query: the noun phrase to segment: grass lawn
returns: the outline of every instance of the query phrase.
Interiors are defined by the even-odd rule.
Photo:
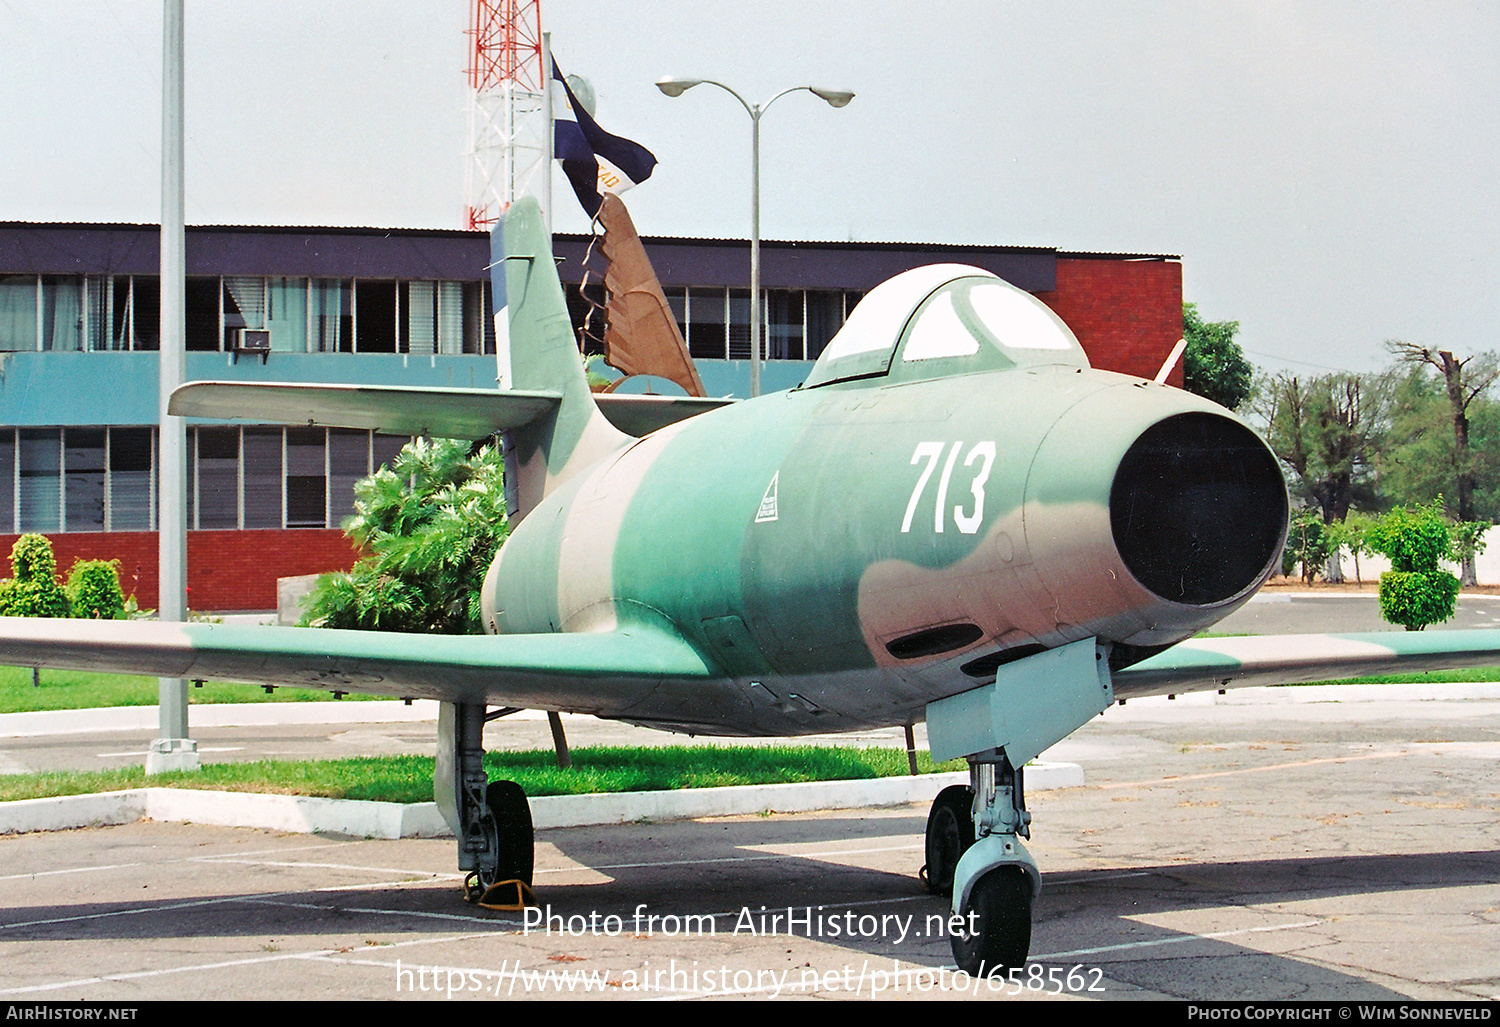
[[[908,773],[907,756],[903,749],[874,747],[776,746],[703,747],[680,746],[655,748],[595,747],[572,750],[573,768],[559,770],[552,751],[487,752],[484,765],[490,780],[517,780],[530,796],[655,790],[904,776]],[[141,766],[103,771],[0,775],[0,802],[134,788],[149,785],[303,795],[407,803],[432,801],[434,758],[421,755],[298,762],[285,761],[209,764],[197,772],[154,775],[148,781]],[[919,773],[966,769],[962,759],[934,766],[926,752],[918,752]]]

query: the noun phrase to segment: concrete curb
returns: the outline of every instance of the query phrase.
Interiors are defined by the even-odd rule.
[[[263,794],[153,787],[112,792],[0,803],[0,834],[70,829],[130,823],[142,819],[303,833],[330,833],[386,839],[451,836],[434,803],[404,804]],[[967,782],[966,772],[911,777],[644,792],[535,797],[530,800],[535,827],[542,829],[745,814],[900,805],[931,800],[943,786]],[[1031,791],[1083,785],[1083,770],[1075,764],[1038,764],[1027,767],[1026,786]]]

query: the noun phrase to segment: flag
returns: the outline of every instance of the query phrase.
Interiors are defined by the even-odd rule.
[[[603,192],[621,193],[648,178],[657,162],[655,156],[639,144],[604,132],[577,101],[560,72],[554,59],[552,67],[552,105],[554,125],[554,156],[559,160],[585,211],[593,218],[601,205]]]

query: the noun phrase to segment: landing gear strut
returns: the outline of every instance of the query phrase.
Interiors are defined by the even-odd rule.
[[[973,809],[972,820],[974,843],[965,850],[954,872],[953,910],[962,920],[963,927],[949,935],[957,967],[972,975],[1003,974],[1013,967],[1024,966],[1030,945],[1032,907],[1040,885],[1040,873],[1018,837],[1029,838],[1030,813],[1025,809],[1022,769],[1013,768],[1003,749],[969,756]]]
[[[511,781],[489,782],[483,767],[483,727],[487,718],[484,705],[443,703],[440,713],[435,793],[439,808],[458,840],[458,867],[469,874],[464,885],[467,900],[492,908],[519,909],[528,904],[534,864],[534,835],[529,805],[521,786]]]
[[[928,743],[934,762],[966,756],[970,770],[970,786],[945,789],[934,803],[928,820],[924,879],[932,891],[951,895],[954,930],[949,934],[957,966],[972,975],[991,976],[1024,965],[1030,946],[1032,909],[1040,889],[1040,872],[1019,839],[1029,837],[1030,814],[1025,809],[1022,766],[1109,706],[1113,699],[1106,644],[1088,638],[1000,664],[993,682],[927,705]],[[967,800],[970,821],[961,822]]]

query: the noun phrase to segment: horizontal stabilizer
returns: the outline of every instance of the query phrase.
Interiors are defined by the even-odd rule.
[[[1229,637],[1190,640],[1112,675],[1116,697],[1123,699],[1148,695],[1179,694],[1202,690],[1300,683],[1384,674],[1500,665],[1500,630],[1435,630],[1431,631]]]
[[[608,393],[595,394],[594,398],[602,413],[618,430],[637,437],[642,437],[668,425],[695,415],[735,403],[738,400],[695,397]]]
[[[168,411],[174,415],[220,419],[243,418],[262,423],[372,429],[385,434],[440,437],[475,440],[531,423],[550,412],[560,401],[560,392],[540,391],[248,382],[193,382],[176,389]],[[605,416],[621,431],[639,437],[680,420],[735,401],[675,396],[603,394],[594,397]]]
[[[476,440],[535,421],[556,407],[561,395],[554,392],[329,384],[221,382],[194,382],[181,386],[173,393],[168,412],[174,415],[214,418],[245,418],[265,423],[371,429],[391,435],[417,435]]]
[[[712,676],[711,669],[690,645],[669,632],[637,625],[599,633],[460,636],[307,628],[0,617],[0,649],[6,663],[24,666],[280,685],[371,694],[611,715],[622,714],[666,679],[700,679]]]

